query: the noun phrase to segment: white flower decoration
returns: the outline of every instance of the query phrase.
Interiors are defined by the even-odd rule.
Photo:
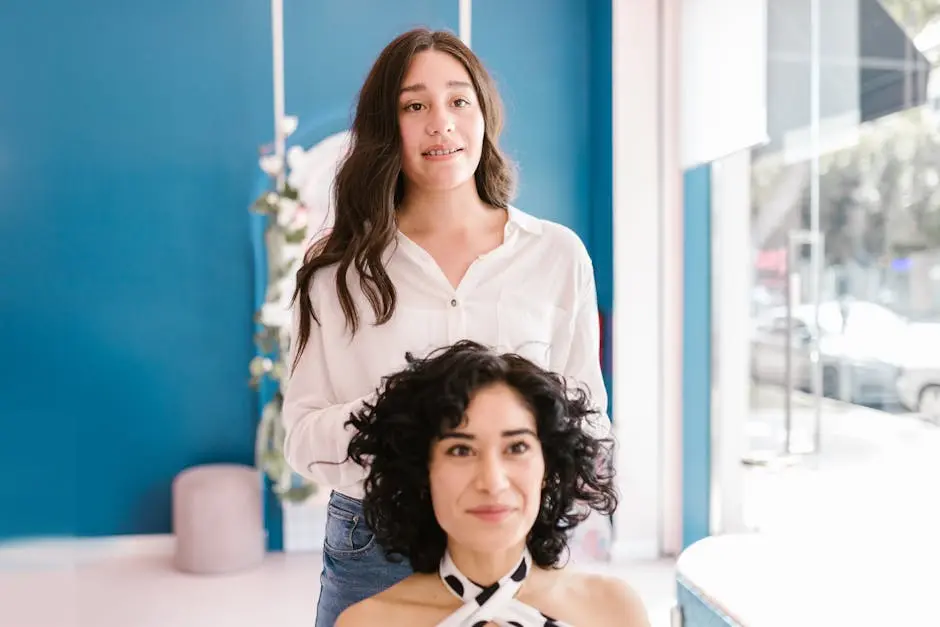
[[[297,129],[298,125],[298,120],[297,116],[286,116],[281,120],[280,131],[284,137],[288,137]]]
[[[283,160],[276,155],[264,155],[259,160],[259,166],[265,173],[272,177],[278,176],[283,171]]]

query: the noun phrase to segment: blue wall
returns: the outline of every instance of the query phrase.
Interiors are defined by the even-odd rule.
[[[9,97],[0,98],[0,251],[0,347],[5,358],[0,361],[0,538],[43,535],[83,535],[166,532],[170,529],[169,488],[173,476],[188,465],[217,461],[251,462],[258,403],[246,383],[251,354],[253,264],[247,207],[257,180],[256,149],[271,138],[270,16],[268,3],[254,0],[140,1],[90,0],[79,5],[60,0],[0,4],[0,75]],[[510,117],[504,146],[523,163],[519,207],[571,225],[593,249],[599,236],[593,220],[604,199],[592,190],[604,150],[591,143],[609,116],[609,103],[592,103],[605,92],[603,71],[587,65],[610,43],[592,43],[599,2],[588,6],[576,0],[499,2],[480,0],[474,3],[474,44],[499,79]],[[286,1],[287,110],[300,116],[302,125],[328,134],[346,125],[356,92],[376,53],[398,32],[420,23],[457,30],[457,1],[412,0],[315,3]]]
[[[603,312],[609,313],[613,303],[613,233],[612,188],[613,181],[612,154],[612,11],[610,0],[591,0],[590,5],[590,29],[589,36],[591,92],[591,118],[588,136],[591,150],[591,174],[590,183],[592,215],[591,249],[598,286],[598,303]]]
[[[608,411],[612,411],[614,393],[611,376],[612,360],[612,327],[610,323],[613,303],[613,217],[612,186],[613,182],[612,151],[612,8],[610,0],[591,0],[590,5],[590,30],[589,35],[591,94],[589,141],[591,145],[591,166],[590,193],[592,213],[591,252],[594,263],[598,295],[598,305],[605,318],[602,341],[604,348],[604,370],[609,396]]]
[[[684,251],[683,270],[684,276],[682,417],[683,548],[708,536],[710,527],[711,418],[711,166],[705,165],[686,172],[684,176]]]
[[[245,215],[246,182],[254,176],[250,156],[266,134],[270,106],[267,16],[264,4],[249,0],[210,0],[194,3],[41,0],[0,4],[0,70],[5,94],[0,103],[0,235],[2,290],[0,432],[0,536],[144,533],[169,529],[169,483],[174,473],[190,463],[221,460],[251,460],[254,404],[244,384],[251,347],[249,331],[251,270]]]
[[[568,224],[590,245],[591,233],[590,184],[590,81],[588,35],[589,13],[585,3],[574,0],[515,0],[511,3],[495,0],[473,2],[472,44],[497,81],[506,109],[507,121],[503,144],[509,154],[520,166],[521,177],[517,204],[523,209],[542,217]]]

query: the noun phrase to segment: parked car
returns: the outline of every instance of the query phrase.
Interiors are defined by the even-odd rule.
[[[922,367],[913,366],[902,368],[897,381],[897,388],[899,400],[904,407],[936,420],[940,418],[940,366],[936,365],[936,352],[930,361],[935,363],[926,364]]]
[[[861,404],[902,405],[912,411],[940,416],[940,323],[913,323],[877,303],[854,301],[827,301],[820,304],[818,316],[819,329],[818,352],[814,352],[816,317],[813,305],[801,305],[793,309],[789,334],[792,358],[792,383],[799,389],[813,391],[814,364],[819,360],[822,370],[822,393],[827,396]],[[785,307],[775,307],[757,319],[752,336],[752,375],[756,380],[783,385],[786,378],[787,315]]]

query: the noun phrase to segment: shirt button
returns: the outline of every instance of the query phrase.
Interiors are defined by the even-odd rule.
[[[450,302],[450,303],[452,307],[456,307],[457,305],[458,304],[456,299],[452,299]]]

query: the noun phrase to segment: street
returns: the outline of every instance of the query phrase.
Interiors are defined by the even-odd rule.
[[[935,533],[940,526],[940,499],[936,498],[940,467],[940,427],[913,414],[897,414],[823,398],[820,427],[820,449],[818,453],[787,457],[774,454],[782,449],[784,433],[783,392],[778,389],[756,386],[747,430],[753,458],[762,462],[747,465],[745,488],[745,519],[748,526],[759,530],[815,533],[825,528],[840,530],[851,528],[890,533]],[[810,451],[814,440],[814,398],[797,392],[793,400],[791,451]]]

